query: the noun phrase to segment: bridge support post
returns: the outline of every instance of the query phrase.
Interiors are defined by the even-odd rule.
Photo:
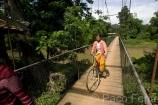
[[[150,99],[152,96],[152,92],[155,78],[157,66],[158,60],[158,43],[157,45],[156,53],[155,60],[153,70],[151,82],[150,86],[149,95]]]

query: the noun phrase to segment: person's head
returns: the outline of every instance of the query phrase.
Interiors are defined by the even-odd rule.
[[[101,36],[102,35],[98,34],[96,36],[96,41],[100,42],[101,40]]]

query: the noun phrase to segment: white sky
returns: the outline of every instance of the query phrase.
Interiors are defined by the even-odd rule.
[[[143,24],[148,24],[151,18],[151,17],[155,16],[153,15],[158,9],[158,1],[155,2],[155,0],[131,0],[132,1],[131,8],[131,13],[137,13],[137,17],[142,20],[143,20]],[[109,12],[110,15],[116,14],[121,11],[122,4],[122,0],[106,0],[107,5]],[[92,11],[94,11],[98,9],[98,1],[99,1],[99,10],[102,10],[104,13],[104,15],[107,15],[107,10],[105,4],[105,0],[98,0],[93,0],[94,2],[92,6]],[[117,20],[116,15],[114,16],[110,16],[111,22],[113,24],[115,24],[119,23],[118,18]],[[129,4],[130,0],[123,0],[126,1],[127,1],[126,4],[129,8]],[[98,15],[94,13],[92,13],[94,17],[98,18]],[[81,1],[86,2],[86,0],[83,0]],[[89,7],[92,5],[88,4]]]

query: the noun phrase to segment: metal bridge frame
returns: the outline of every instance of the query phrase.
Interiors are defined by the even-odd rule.
[[[136,79],[140,89],[143,95],[145,104],[148,105],[152,105],[151,101],[144,87],[142,81],[141,83],[141,79],[140,79],[138,74],[135,68],[129,55],[122,40],[119,36],[120,45],[122,45],[124,51],[128,60],[129,60],[131,66]]]
[[[140,79],[138,74],[134,66],[128,53],[121,38],[119,36],[119,41],[121,49],[122,47],[121,52],[122,50],[129,61],[130,64],[132,68],[132,70],[136,79],[138,86],[139,84],[139,89],[140,89],[142,94],[144,98],[144,101],[146,105],[152,105],[151,101],[148,95],[149,94],[147,94],[142,82],[141,83],[141,79]],[[56,58],[67,53],[71,53],[72,52],[83,48],[87,48],[91,46],[92,46],[92,44],[90,45],[84,46],[76,49],[70,50],[60,54],[53,57],[51,57],[47,59],[43,60],[39,62],[37,62],[33,64],[31,64],[29,65],[16,70],[14,71],[17,72],[24,70],[33,66],[35,66],[41,63],[45,62],[54,58]]]

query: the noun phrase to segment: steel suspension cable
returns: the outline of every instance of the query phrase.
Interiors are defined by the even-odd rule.
[[[131,0],[130,0],[129,9],[128,19],[129,31],[130,29],[130,14],[131,4]]]
[[[103,17],[104,15],[104,0],[102,0],[103,4]]]
[[[107,5],[106,0],[105,1],[105,3],[108,15],[109,16],[109,11]],[[110,17],[108,18],[110,22],[111,25],[111,21]]]

